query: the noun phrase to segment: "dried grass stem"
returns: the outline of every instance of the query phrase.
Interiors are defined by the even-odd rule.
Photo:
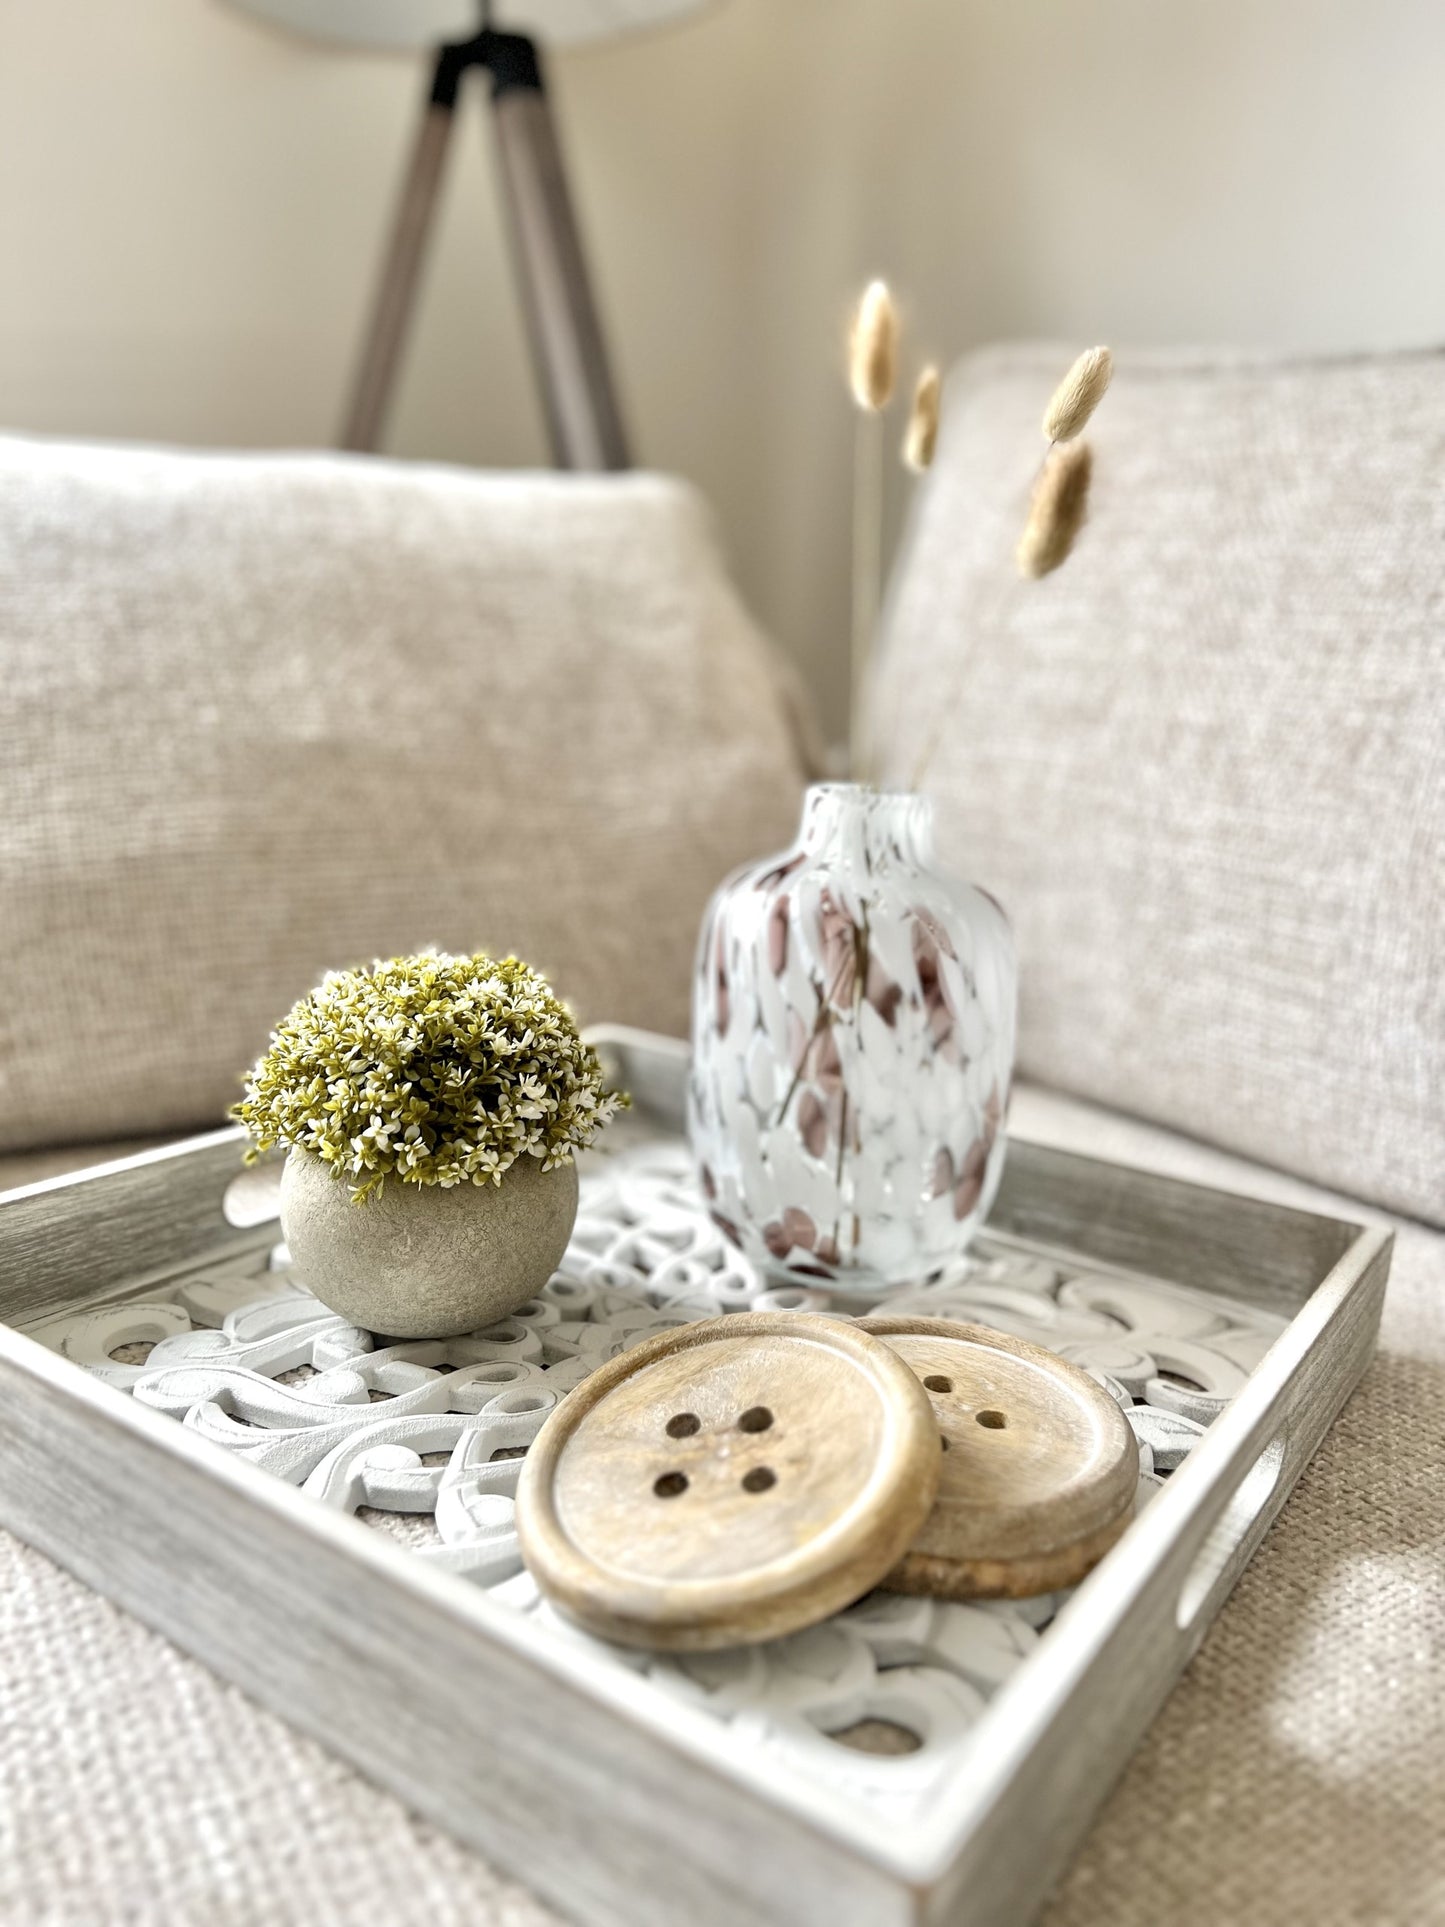
[[[863,782],[867,775],[867,695],[869,664],[880,611],[882,574],[883,512],[883,447],[881,418],[876,412],[859,412],[855,421],[853,510],[852,638],[850,672],[849,762],[852,779]]]

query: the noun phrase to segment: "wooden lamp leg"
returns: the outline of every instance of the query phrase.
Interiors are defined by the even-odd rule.
[[[556,467],[585,470],[616,470],[630,466],[628,449],[536,46],[529,38],[485,29],[473,39],[439,48],[428,104],[418,132],[396,212],[342,437],[346,450],[375,451],[380,439],[411,314],[463,77],[475,65],[490,71],[495,140],[517,271]]]
[[[392,226],[342,434],[341,446],[350,451],[373,452],[378,447],[413,306],[453,124],[456,89],[442,90],[442,62],[418,129]]]
[[[620,470],[630,466],[626,437],[612,382],[608,358],[536,48],[525,36],[492,32],[488,57],[496,150],[535,366],[543,396],[554,460],[558,467],[583,470]]]

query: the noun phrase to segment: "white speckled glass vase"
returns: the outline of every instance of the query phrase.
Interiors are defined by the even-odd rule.
[[[703,922],[695,981],[689,1106],[692,1143],[714,1219],[750,1260],[773,1274],[828,1280],[833,1289],[864,1295],[919,1281],[962,1254],[987,1211],[999,1181],[1015,1040],[1017,971],[1010,926],[992,897],[942,871],[934,855],[929,798],[830,783],[808,790],[799,840],[790,850],[736,874],[719,889]]]

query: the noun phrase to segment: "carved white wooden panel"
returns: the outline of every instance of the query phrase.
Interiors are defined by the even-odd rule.
[[[147,1298],[50,1320],[31,1334],[130,1394],[333,1506],[398,1535],[418,1557],[446,1566],[554,1636],[729,1723],[751,1744],[849,1799],[895,1815],[915,1813],[959,1763],[982,1707],[1027,1658],[1067,1595],[969,1605],[876,1593],[820,1626],[767,1646],[680,1658],[614,1648],[569,1624],[542,1597],[520,1561],[512,1511],[522,1457],[549,1412],[596,1364],[673,1325],[748,1309],[779,1308],[843,1317],[868,1308],[803,1284],[776,1286],[756,1275],[708,1218],[684,1146],[667,1142],[587,1162],[577,1225],[563,1264],[539,1297],[499,1324],[459,1339],[390,1343],[325,1311],[290,1268],[283,1245],[188,1275]],[[1110,1275],[983,1237],[965,1258],[926,1284],[889,1297],[886,1308],[969,1320],[1031,1338],[1084,1366],[1128,1411],[1141,1447],[1140,1505],[1154,1496],[1284,1326],[1281,1320],[1163,1283]]]

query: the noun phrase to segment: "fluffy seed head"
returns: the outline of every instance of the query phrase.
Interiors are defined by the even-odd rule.
[[[918,379],[903,446],[904,465],[917,474],[931,467],[935,451],[939,422],[941,394],[941,376],[936,366],[925,366]]]
[[[1088,442],[1069,441],[1053,449],[1047,458],[1033,492],[1028,521],[1015,553],[1019,572],[1024,578],[1037,579],[1057,569],[1069,555],[1085,518],[1092,465],[1092,452]]]
[[[891,398],[895,384],[899,329],[898,313],[885,282],[876,279],[867,285],[857,308],[850,337],[849,360],[849,382],[854,401],[861,410],[874,413],[883,409]]]
[[[1072,441],[1087,424],[1110,382],[1113,366],[1112,355],[1109,347],[1099,346],[1086,351],[1077,358],[1053,394],[1043,419],[1043,436],[1049,443],[1062,443]]]

